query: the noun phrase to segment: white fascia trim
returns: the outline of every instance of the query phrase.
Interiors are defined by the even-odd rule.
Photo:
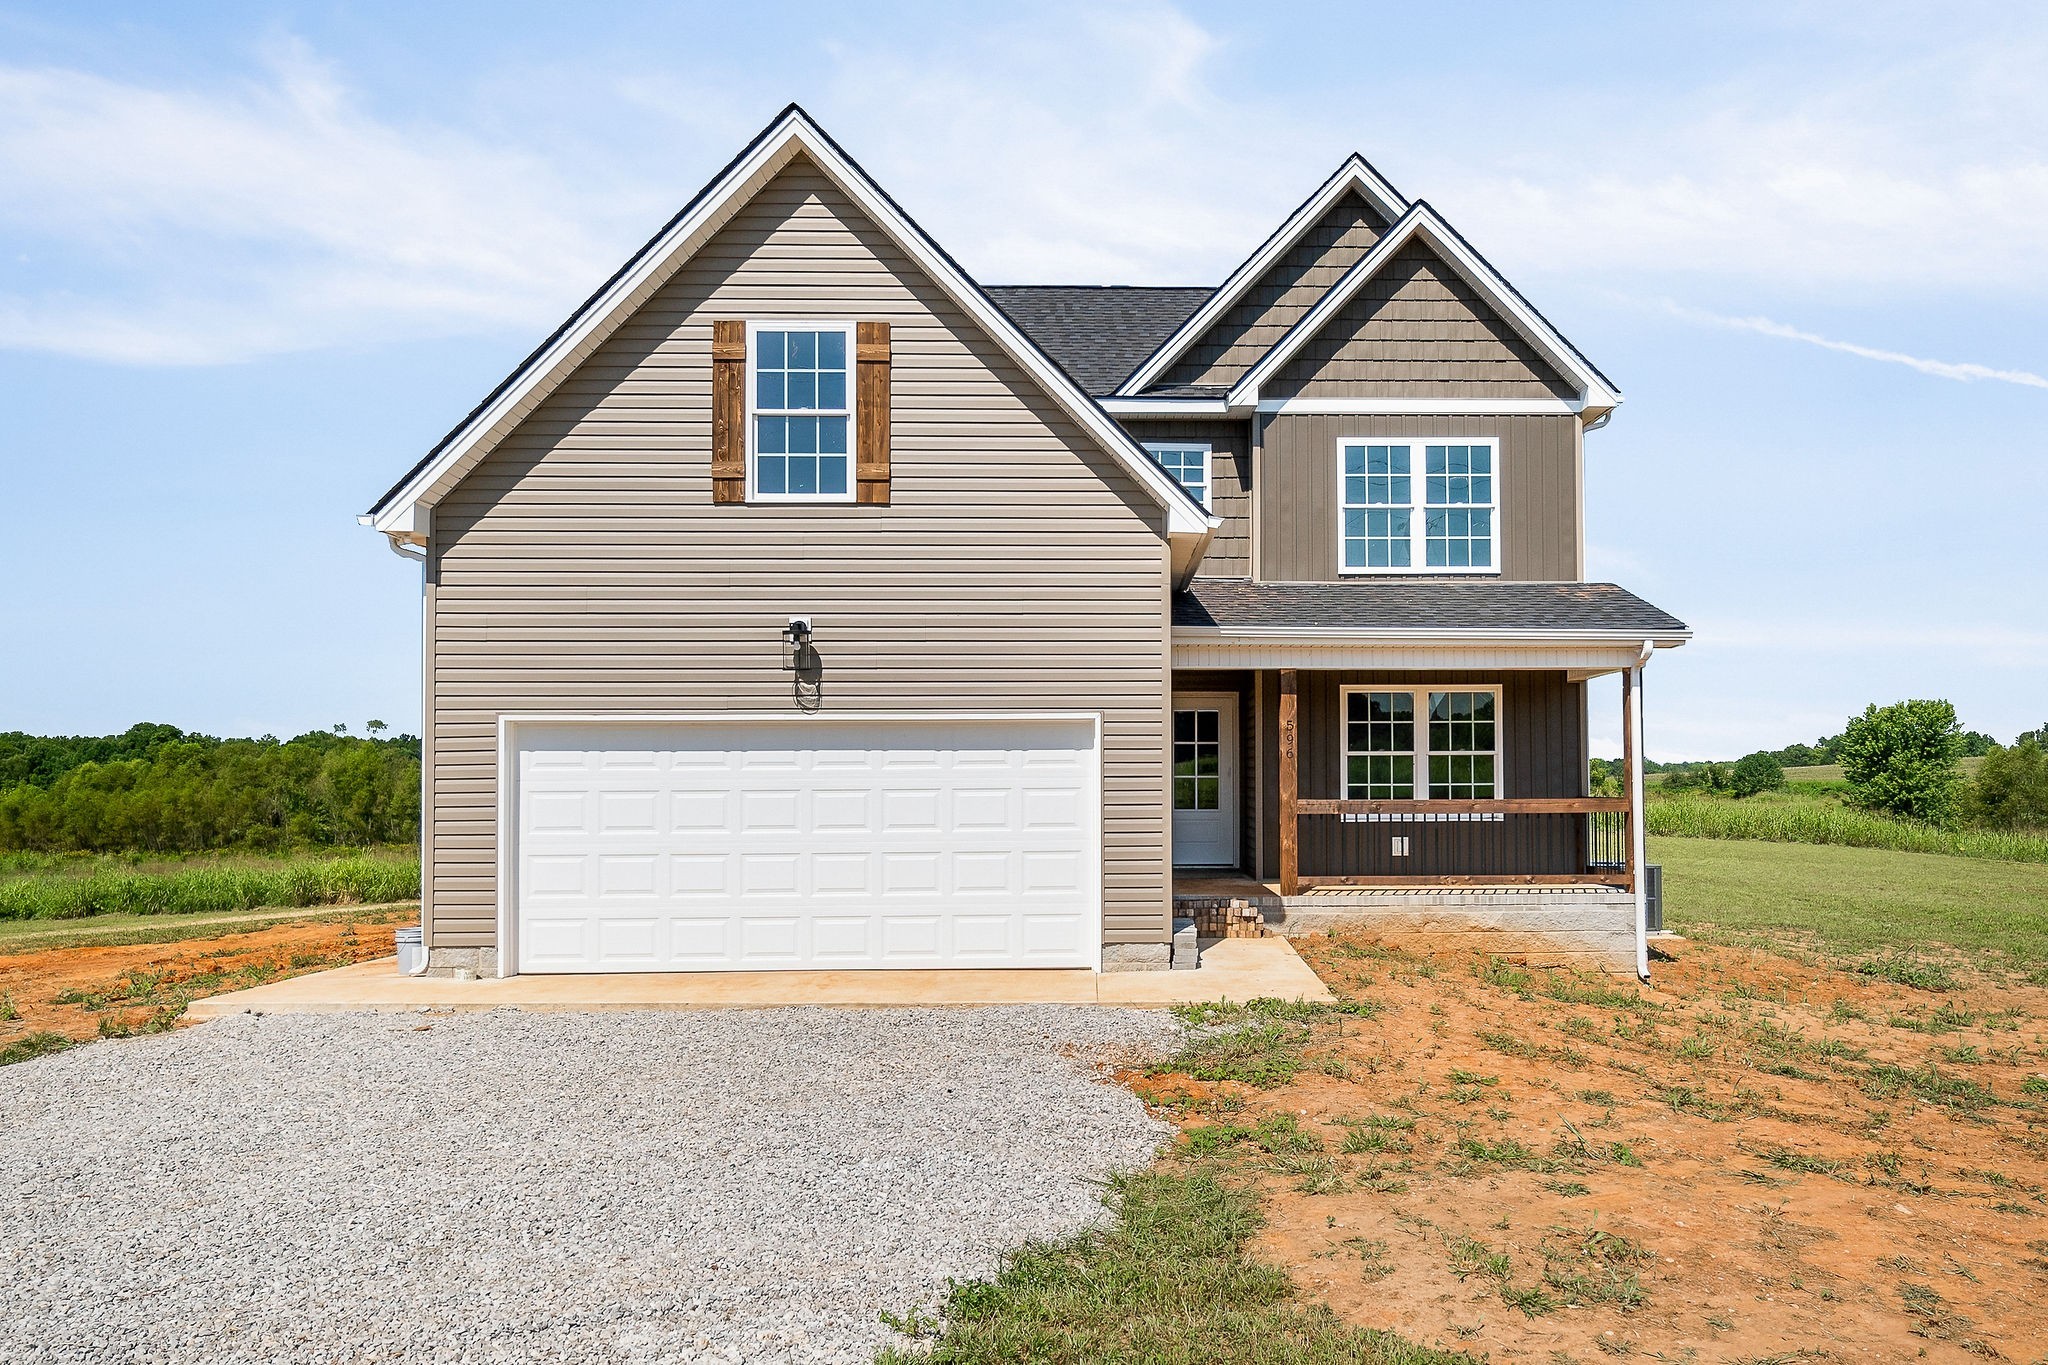
[[[1679,647],[1692,638],[1690,630],[1657,637],[1646,637],[1639,631],[1581,631],[1567,632],[1504,628],[1422,631],[1393,628],[1227,627],[1193,626],[1173,628],[1173,641],[1211,645],[1297,643],[1307,646],[1352,643],[1363,644],[1390,643],[1440,646],[1473,643],[1526,646],[1532,648],[1632,645],[1639,650],[1646,644],[1658,649]]]
[[[1281,399],[1261,399],[1255,406],[1260,414],[1329,415],[1543,415],[1578,416],[1586,410],[1582,399],[1502,399],[1296,397]]]
[[[1201,534],[1212,519],[1195,507],[1131,437],[1049,359],[915,226],[859,168],[848,162],[800,109],[785,113],[749,153],[732,166],[693,211],[670,228],[632,271],[620,277],[594,306],[485,409],[371,521],[379,530],[410,513],[415,504],[450,472],[481,459],[495,441],[489,435],[507,415],[532,407],[567,376],[571,357],[580,359],[624,323],[646,286],[673,273],[711,230],[724,221],[741,191],[780,168],[800,152],[809,157],[1059,405],[1169,511],[1169,534]]]
[[[1224,417],[1232,415],[1227,399],[1221,397],[1209,398],[1132,398],[1109,397],[1096,400],[1104,410],[1117,417],[1151,417],[1174,418],[1215,416]]]
[[[1579,408],[1611,409],[1622,403],[1622,396],[1610,388],[1549,324],[1531,310],[1489,264],[1477,256],[1427,203],[1418,200],[1388,232],[1234,385],[1228,397],[1232,407],[1258,407],[1261,387],[1315,337],[1400,250],[1419,237],[1463,275],[1516,330],[1579,387]]]
[[[1117,390],[1117,396],[1138,395],[1158,379],[1189,345],[1199,338],[1346,192],[1355,190],[1392,223],[1409,210],[1409,203],[1356,152],[1217,289]]]

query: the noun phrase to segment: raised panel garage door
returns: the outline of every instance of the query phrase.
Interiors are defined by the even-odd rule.
[[[518,968],[525,973],[829,968],[1084,967],[1097,965],[1100,933],[1099,770],[1095,724],[1089,719],[899,719],[517,725],[513,728],[517,822],[512,891]]]

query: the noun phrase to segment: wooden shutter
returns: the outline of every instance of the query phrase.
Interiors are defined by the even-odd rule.
[[[744,503],[746,499],[746,457],[745,406],[746,326],[743,320],[715,320],[712,325],[711,475],[713,503]]]
[[[890,323],[863,321],[856,324],[857,380],[856,503],[886,506],[890,500],[890,374],[891,358]]]

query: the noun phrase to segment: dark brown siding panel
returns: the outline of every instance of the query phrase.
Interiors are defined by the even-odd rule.
[[[1261,580],[1281,582],[1329,582],[1347,577],[1339,572],[1337,452],[1341,440],[1364,438],[1494,437],[1500,441],[1497,531],[1502,578],[1526,581],[1577,581],[1580,575],[1579,425],[1576,417],[1517,415],[1435,417],[1280,415],[1265,419],[1260,469],[1264,482],[1258,501]]]
[[[1300,673],[1300,785],[1303,798],[1342,797],[1342,688],[1349,686],[1452,687],[1461,684],[1502,687],[1502,757],[1506,797],[1584,796],[1584,687],[1553,671],[1453,672],[1318,671]],[[1579,817],[1526,816],[1498,822],[1368,823],[1345,824],[1322,816],[1304,821],[1301,849],[1302,875],[1429,875],[1437,873],[1576,873],[1584,870]],[[1276,875],[1277,826],[1269,813],[1260,832],[1259,876]],[[1269,745],[1260,762],[1261,811],[1277,808],[1278,772]],[[1260,718],[1261,740],[1278,725],[1271,683]],[[1389,839],[1394,834],[1410,834],[1414,852],[1406,859],[1391,858]]]
[[[1233,384],[1383,235],[1388,224],[1361,196],[1345,194],[1204,336],[1195,341],[1161,379],[1161,386]]]
[[[1427,247],[1416,243],[1400,250],[1264,388],[1263,397],[1443,397],[1495,399],[1572,399],[1578,392],[1456,272]]]
[[[1196,573],[1209,577],[1250,577],[1250,530],[1253,500],[1248,421],[1192,420],[1130,420],[1120,422],[1139,443],[1200,442],[1210,445],[1211,509],[1224,520]]]

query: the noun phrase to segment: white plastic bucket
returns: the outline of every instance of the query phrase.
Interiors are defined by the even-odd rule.
[[[426,956],[422,927],[417,925],[399,927],[394,933],[400,974],[411,975],[416,974],[424,968]]]

